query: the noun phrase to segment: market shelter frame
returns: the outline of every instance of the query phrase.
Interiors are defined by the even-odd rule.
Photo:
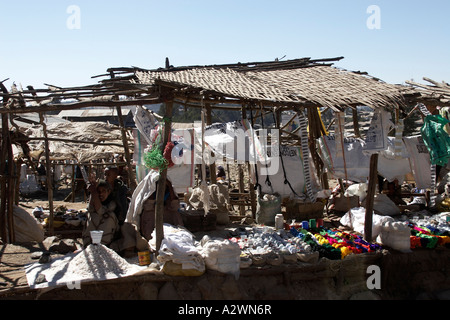
[[[333,62],[340,61],[343,57],[313,60],[309,58],[281,61],[259,62],[204,66],[171,67],[167,58],[165,68],[150,70],[139,68],[109,68],[106,74],[93,77],[108,77],[95,85],[80,87],[62,88],[51,86],[46,89],[35,89],[29,86],[26,90],[20,90],[15,87],[9,92],[2,84],[2,105],[0,112],[2,119],[2,151],[1,172],[4,173],[1,180],[2,202],[0,209],[0,222],[2,238],[6,239],[6,225],[11,231],[13,226],[12,213],[12,198],[8,196],[18,178],[13,175],[13,158],[11,148],[12,141],[8,121],[15,114],[37,112],[42,116],[45,112],[57,110],[69,110],[87,107],[116,107],[120,116],[121,107],[161,103],[166,104],[164,139],[163,144],[167,144],[170,132],[173,103],[179,103],[188,107],[200,107],[210,114],[211,109],[240,110],[243,118],[248,118],[247,112],[252,112],[251,117],[269,112],[280,115],[282,111],[289,110],[299,113],[307,112],[309,131],[309,147],[313,152],[315,139],[323,134],[318,107],[329,107],[337,113],[351,107],[356,113],[356,107],[361,105],[392,110],[398,110],[406,105],[405,94],[399,86],[388,84],[361,72],[352,72],[333,67]],[[162,240],[162,224],[163,210],[162,203],[163,193],[157,193],[156,222],[157,244]],[[131,169],[131,159],[126,139],[123,140],[126,154],[127,162]],[[164,185],[167,170],[162,170],[161,177]],[[280,127],[280,117],[277,117],[277,127]],[[41,123],[45,131],[45,124],[42,119]],[[48,194],[51,202],[52,195]]]

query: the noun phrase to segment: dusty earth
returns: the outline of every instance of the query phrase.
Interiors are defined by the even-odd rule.
[[[84,284],[81,290],[71,290],[62,286],[51,290],[31,290],[28,286],[24,269],[27,264],[36,262],[34,254],[47,250],[41,242],[16,244],[0,244],[0,300],[24,300],[35,299],[50,300],[123,299],[142,300],[319,300],[327,299],[338,300],[361,299],[368,300],[417,299],[450,300],[450,249],[444,248],[433,250],[415,250],[411,253],[406,254],[388,250],[374,254],[356,255],[340,261],[333,261],[323,258],[314,264],[306,263],[283,264],[278,266],[252,266],[242,270],[239,279],[210,270],[198,277],[167,276],[156,268],[149,268],[147,272],[131,277]],[[381,289],[367,290],[367,269],[368,265],[379,265],[382,271]],[[62,192],[55,194],[54,207],[63,206],[68,209],[85,210],[87,205],[82,196],[78,196],[75,203],[62,201],[67,193]],[[38,206],[48,209],[48,201],[45,194],[39,198],[31,199],[21,199],[20,206],[30,212]],[[56,230],[55,234],[61,238],[71,238],[76,246],[81,246],[80,236],[81,230]],[[326,221],[335,224],[331,215]],[[59,257],[59,253],[52,253],[50,257]],[[217,235],[224,230],[216,230]]]

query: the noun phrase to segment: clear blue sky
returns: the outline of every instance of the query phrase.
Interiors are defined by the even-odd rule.
[[[390,83],[400,83],[412,79],[421,83],[423,76],[450,83],[450,0],[419,0],[318,0],[314,1],[292,0],[269,1],[265,0],[171,0],[157,1],[129,0],[125,1],[79,0],[0,1],[0,80],[11,78],[5,85],[10,86],[13,82],[42,88],[44,83],[65,86],[87,85],[99,81],[90,77],[104,73],[108,67],[135,66],[146,68],[156,68],[164,66],[166,56],[174,66],[199,65],[272,60],[276,58],[294,59],[304,57],[320,58],[344,56],[336,65],[347,69],[365,71]],[[366,22],[372,16],[366,10],[371,4],[380,7],[380,29],[369,29]],[[80,29],[68,29],[67,20],[74,16],[66,11],[71,4],[80,8]]]

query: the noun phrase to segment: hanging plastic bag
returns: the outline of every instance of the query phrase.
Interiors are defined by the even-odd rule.
[[[450,135],[445,131],[445,127],[450,121],[446,119],[439,115],[429,115],[425,117],[423,126],[421,129],[421,133],[425,144],[429,151],[430,155],[431,164],[434,164],[442,166],[446,166],[450,158]]]

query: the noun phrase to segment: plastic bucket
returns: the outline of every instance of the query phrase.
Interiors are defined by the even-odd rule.
[[[150,252],[148,251],[144,251],[142,252],[138,252],[139,264],[141,266],[149,265],[151,262],[150,256]]]
[[[103,235],[103,231],[99,230],[93,230],[95,231],[90,231],[90,233],[93,245],[94,244],[100,244]]]

